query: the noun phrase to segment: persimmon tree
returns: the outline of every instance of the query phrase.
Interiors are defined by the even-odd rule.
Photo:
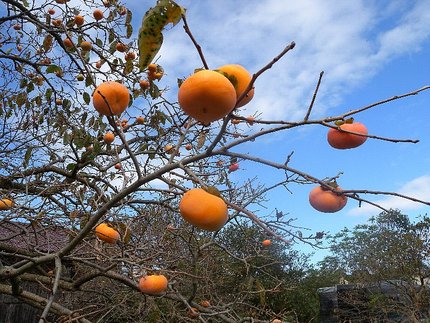
[[[306,243],[318,246],[324,232],[304,234],[278,210],[265,217],[252,211],[254,207],[265,202],[264,194],[278,187],[305,184],[319,185],[336,195],[366,203],[368,194],[399,195],[391,192],[363,190],[339,190],[334,183],[338,175],[327,174],[327,178],[320,178],[289,166],[290,155],[282,164],[257,155],[236,152],[237,147],[261,137],[308,125],[317,125],[345,133],[340,123],[352,123],[351,117],[379,105],[428,90],[428,86],[331,117],[313,120],[312,111],[322,77],[322,72],[311,101],[301,120],[271,120],[246,116],[246,106],[238,108],[254,90],[255,80],[263,73],[267,73],[296,46],[292,41],[266,65],[253,72],[250,82],[238,97],[236,105],[223,117],[210,123],[202,123],[190,117],[169,94],[178,92],[177,83],[162,89],[159,84],[164,72],[161,61],[156,61],[157,50],[162,46],[162,32],[166,24],[182,25],[202,60],[194,62],[197,68],[211,69],[204,55],[204,42],[195,38],[187,22],[185,10],[172,1],[160,0],[146,13],[139,33],[132,28],[133,13],[116,0],[94,1],[74,4],[65,0],[33,1],[2,0],[8,14],[1,18],[0,61],[3,78],[0,95],[2,126],[0,140],[1,151],[0,190],[5,206],[0,216],[0,226],[5,234],[0,240],[0,293],[14,296],[31,305],[42,309],[41,320],[46,319],[49,313],[73,321],[134,320],[143,315],[148,322],[198,319],[203,322],[231,322],[288,318],[289,314],[254,299],[290,288],[293,280],[280,279],[294,263],[289,250],[295,243]],[[221,230],[210,232],[193,227],[180,216],[179,203],[183,195],[193,187],[200,187],[222,198],[228,207],[228,221]],[[94,106],[93,94],[113,112],[108,96],[96,88],[105,81],[119,82],[128,89],[130,96],[126,110],[121,114],[102,115]],[[277,181],[262,184],[252,178],[240,185],[231,181],[230,172],[237,171],[240,160],[247,160],[281,171]],[[138,280],[148,274],[162,274],[168,278],[168,288],[159,296],[146,295],[139,290]],[[249,240],[249,252],[241,253],[239,244],[229,243],[223,230],[242,230],[250,226],[260,234]],[[274,245],[283,245],[286,249],[275,272],[268,270],[273,259],[266,257],[261,241],[269,238]],[[108,223],[121,235],[106,241],[94,230],[101,223]],[[41,283],[49,293],[43,297],[25,289],[23,281]],[[349,133],[347,135],[399,142],[414,142],[414,140],[383,138],[373,134]],[[69,302],[57,300],[64,292],[70,295]],[[422,203],[430,204],[410,196],[399,196]],[[131,315],[127,310],[129,304],[138,310]],[[178,75],[184,81],[189,75]]]

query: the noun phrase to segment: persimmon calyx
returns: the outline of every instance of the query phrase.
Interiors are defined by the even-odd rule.
[[[214,186],[209,186],[205,187],[202,187],[202,189],[206,191],[208,193],[221,198],[223,199],[223,198],[220,191]]]
[[[336,181],[337,180],[335,180],[331,181],[323,182],[324,185],[321,185],[321,189],[324,191],[336,190],[339,186]]]
[[[338,127],[339,127],[344,124],[350,124],[354,123],[354,118],[350,117],[352,118],[350,118],[343,120],[337,120],[333,123]]]

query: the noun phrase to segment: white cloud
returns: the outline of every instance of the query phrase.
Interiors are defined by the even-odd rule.
[[[410,196],[423,201],[430,201],[430,175],[426,175],[414,179],[404,184],[397,192],[398,193],[403,195]],[[402,211],[418,210],[426,206],[425,205],[409,200],[403,198],[392,196],[386,196],[376,200],[371,201],[387,209],[398,209]],[[358,215],[362,216],[369,215],[375,215],[375,211],[380,212],[380,209],[368,204],[364,204],[360,207],[353,208],[349,212],[350,215]]]
[[[187,9],[187,17],[191,30],[204,51],[207,60],[212,68],[228,63],[241,63],[252,72],[256,72],[276,55],[293,39],[296,43],[296,48],[257,80],[255,98],[246,108],[246,114],[250,114],[257,110],[263,113],[263,118],[278,118],[296,119],[302,117],[309,103],[320,71],[326,72],[318,99],[315,113],[321,115],[342,102],[342,96],[355,87],[360,82],[368,80],[390,60],[419,50],[429,39],[430,2],[426,0],[407,1],[401,0],[387,3],[369,0],[361,0],[340,2],[336,0],[308,0],[296,1],[262,0],[233,1],[223,0],[191,1],[177,1]],[[194,69],[202,65],[196,51],[187,35],[186,36],[180,24],[174,28],[165,32],[165,39],[160,55],[160,62],[165,68],[168,75],[164,81],[169,84],[174,84],[176,78],[190,74]]]

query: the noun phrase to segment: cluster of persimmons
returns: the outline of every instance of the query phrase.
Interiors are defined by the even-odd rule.
[[[243,66],[236,64],[228,64],[213,70],[198,70],[183,81],[179,88],[178,95],[178,101],[182,110],[190,117],[205,125],[224,118],[237,108],[245,105],[251,101],[254,95],[254,88],[249,86],[252,80],[252,76]],[[208,231],[218,231],[228,222],[228,210],[227,205],[223,198],[212,193],[205,188],[193,188],[184,193],[179,204],[179,211],[185,221],[200,229]],[[100,84],[93,93],[93,105],[96,111],[105,116],[120,116],[130,104],[130,94],[128,88],[123,84],[112,81],[107,81]],[[366,141],[367,130],[364,125],[349,119],[329,129],[327,136],[328,143],[335,149],[348,149],[358,147]],[[342,190],[333,182],[315,187],[309,194],[309,201],[312,207],[321,212],[336,212],[342,209],[347,203],[347,197],[342,194]],[[162,275],[147,275],[139,280],[139,288],[145,293],[152,295],[161,295],[167,288],[168,283],[166,277]],[[97,226],[95,231],[98,238],[107,243],[115,244],[121,237],[118,231],[107,223],[102,223]],[[148,69],[148,80],[160,79],[163,71],[155,64],[149,64]],[[13,200],[4,197],[0,202],[0,210],[9,210],[13,205]],[[106,144],[114,143],[115,137],[113,132],[106,132],[103,139]],[[238,170],[239,164],[235,162],[229,166],[229,172]],[[93,16],[98,20],[103,18],[103,12],[95,11]],[[141,124],[145,123],[144,117],[136,117],[136,123]],[[263,247],[271,246],[271,241],[267,239],[262,242]],[[255,122],[253,117],[246,117],[247,123],[251,125]],[[74,20],[77,25],[84,23],[78,15]],[[149,86],[148,81],[142,81],[140,85],[143,89]],[[165,146],[166,152],[172,151],[173,146]],[[239,120],[231,119],[232,124],[237,124]],[[127,120],[122,120],[121,125],[126,126]],[[70,45],[66,39],[64,43],[66,47]],[[83,42],[80,46],[92,46]],[[121,169],[121,165],[117,164],[114,168]]]
[[[249,86],[252,80],[252,76],[243,66],[236,64],[228,64],[213,70],[196,70],[194,74],[185,79],[179,87],[178,98],[179,105],[186,115],[205,125],[224,118],[237,108],[243,106],[252,100],[254,93],[254,88]],[[228,221],[228,207],[223,198],[215,194],[210,189],[204,188],[192,188],[184,193],[179,204],[179,211],[184,220],[197,228],[211,232],[220,230]],[[93,95],[93,106],[101,114],[107,116],[119,116],[125,111],[129,104],[130,96],[127,87],[120,83],[111,81],[107,81],[98,86]],[[337,123],[335,127],[329,129],[327,136],[328,144],[337,149],[346,149],[358,147],[366,141],[367,129],[363,124],[347,120],[341,124]],[[317,210],[323,212],[337,212],[347,204],[347,198],[342,194],[342,190],[331,182],[327,184],[315,187],[309,194],[309,203]],[[139,287],[142,292],[151,295],[160,295],[167,289],[168,281],[164,275],[153,274],[142,277],[139,282]],[[108,243],[116,243],[120,238],[118,231],[106,223],[102,223],[97,226],[95,231],[98,238]],[[113,132],[107,132],[103,139],[106,144],[111,144],[115,138]],[[156,77],[156,69],[152,64],[147,74]],[[229,167],[230,172],[239,169],[238,163],[232,163]],[[262,242],[262,246],[267,247],[271,245],[271,241],[267,239]],[[255,120],[249,117],[248,124],[252,125]],[[173,146],[166,147],[166,152],[172,150]],[[144,123],[144,119],[140,117],[138,123]],[[148,85],[141,83],[142,88]],[[232,124],[237,120],[232,119]]]

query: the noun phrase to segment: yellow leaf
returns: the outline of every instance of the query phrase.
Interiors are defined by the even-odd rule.
[[[197,149],[201,149],[205,143],[206,139],[206,132],[202,131],[202,133],[201,131],[198,137]]]
[[[174,1],[168,0],[159,0],[154,8],[148,10],[143,18],[141,27],[139,30],[138,38],[139,56],[139,67],[142,72],[151,62],[161,47],[163,40],[162,31],[167,24],[172,23],[173,26],[177,24],[185,12],[184,8],[178,5]]]
[[[52,36],[48,34],[49,35],[46,35],[43,41],[43,47],[45,52],[51,51],[50,50],[52,47],[53,40],[53,36]]]

